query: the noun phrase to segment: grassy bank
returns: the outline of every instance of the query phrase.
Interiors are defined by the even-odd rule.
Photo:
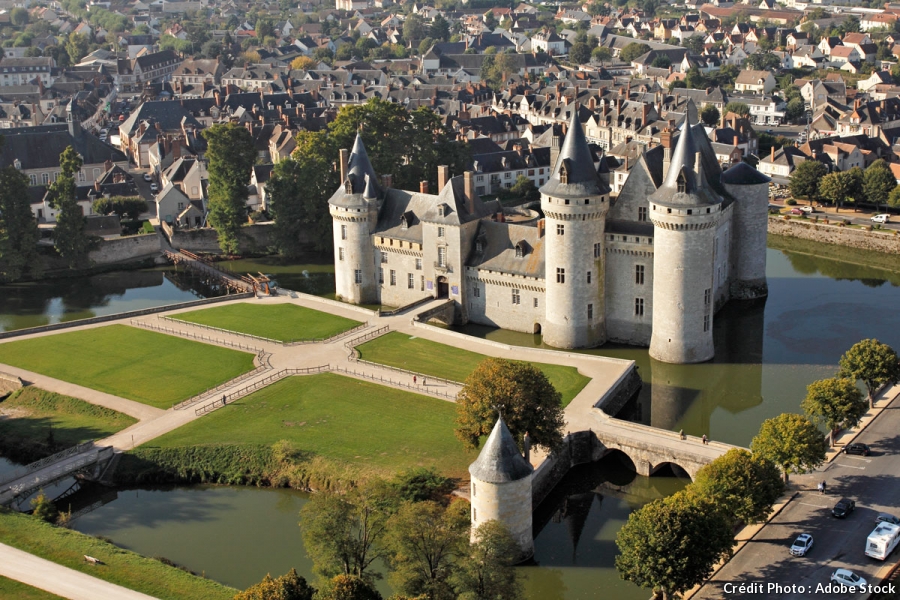
[[[363,359],[382,364],[398,367],[425,374],[462,382],[487,356],[477,353],[445,345],[421,338],[414,338],[400,332],[392,332],[356,347]],[[591,379],[578,373],[577,369],[573,367],[540,363],[533,363],[536,367],[542,370],[556,389],[561,393],[563,406],[567,405]]]
[[[56,563],[110,582],[165,600],[180,600],[186,598],[193,600],[226,600],[232,598],[236,590],[167,565],[157,560],[142,556],[91,536],[67,529],[56,527],[24,514],[0,510],[0,542]],[[85,563],[84,554],[100,559],[105,564],[96,566]]]
[[[126,482],[177,481],[283,485],[300,488],[344,487],[347,483],[375,475],[388,476],[413,467],[434,467],[448,477],[464,477],[476,454],[465,450],[453,433],[456,407],[451,403],[328,373],[318,375],[288,378],[200,419],[185,425],[135,450],[121,465],[116,476]]]
[[[0,576],[0,599],[31,600],[64,600],[63,598],[37,588]]]
[[[0,344],[0,362],[87,387],[161,408],[170,406],[253,368],[253,354],[233,350],[123,325],[110,325],[102,327],[62,333]]]
[[[181,320],[286,342],[298,340],[308,340],[329,338],[357,326],[362,322],[291,304],[262,305],[245,302],[177,314],[174,318]]]
[[[137,422],[134,418],[113,410],[88,403],[78,399],[29,386],[17,391],[0,404],[0,454],[20,463],[28,463],[50,455],[62,449],[88,441],[104,438]]]

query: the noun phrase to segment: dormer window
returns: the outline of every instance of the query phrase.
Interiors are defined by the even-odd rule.
[[[516,258],[522,258],[528,253],[529,247],[525,240],[521,240],[515,245]]]
[[[678,193],[686,193],[686,178],[683,172],[678,175],[677,181],[677,189]]]
[[[344,185],[345,193],[348,194],[352,194],[353,192],[352,183],[349,179],[349,178],[345,180]]]
[[[14,161],[14,168],[17,170],[21,170],[22,167],[21,162],[17,157]]]
[[[482,253],[483,251],[483,244],[481,240],[477,240],[479,241],[476,241],[476,253]]]
[[[564,159],[560,167],[559,174],[560,183],[564,184],[568,184],[568,179],[570,167],[570,163],[569,159]]]

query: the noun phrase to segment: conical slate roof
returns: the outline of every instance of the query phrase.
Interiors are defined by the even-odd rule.
[[[750,165],[745,162],[740,162],[727,170],[723,173],[720,180],[723,184],[738,185],[748,185],[765,184],[769,183],[771,179]]]
[[[500,417],[475,462],[470,465],[469,472],[474,479],[489,483],[503,483],[517,481],[532,475],[533,467],[522,456],[511,433],[502,418]]]
[[[578,117],[578,110],[573,110],[567,133],[556,162],[547,183],[542,186],[540,191],[545,194],[553,196],[572,197],[608,194],[611,190],[599,177],[591,155],[581,122]],[[563,169],[566,173],[566,183],[562,183],[560,174]]]
[[[669,206],[691,206],[715,204],[721,201],[716,191],[711,189],[705,176],[700,178],[695,170],[697,166],[696,162],[698,151],[703,164],[703,146],[687,117],[678,138],[665,179],[655,193],[651,196],[651,200],[656,203]],[[708,175],[708,169],[704,166],[705,171]],[[683,190],[679,190],[683,182]]]
[[[372,185],[378,190],[377,178],[368,156],[360,134],[358,133],[348,161],[348,177],[352,183],[353,193],[362,193],[366,190],[367,184],[367,176]]]

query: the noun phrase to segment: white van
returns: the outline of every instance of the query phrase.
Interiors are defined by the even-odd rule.
[[[900,542],[900,525],[896,525],[891,523],[881,522],[872,533],[870,533],[866,541],[865,555],[880,560],[885,560]]]

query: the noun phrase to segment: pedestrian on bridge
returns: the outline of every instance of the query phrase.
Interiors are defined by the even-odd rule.
[[[703,434],[702,437],[702,442],[704,445],[708,445],[708,439],[706,434]]]

